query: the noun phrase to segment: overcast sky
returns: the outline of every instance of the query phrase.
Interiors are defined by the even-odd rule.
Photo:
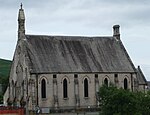
[[[63,35],[73,35],[94,36],[112,36],[112,26],[116,24],[120,24],[121,39],[125,47],[128,52],[131,59],[136,67],[139,65],[143,71],[144,75],[146,76],[147,80],[150,80],[150,0],[42,0],[44,1],[38,0],[33,1],[29,0],[0,0],[0,41],[1,39],[0,46],[0,58],[12,60],[17,40],[17,31],[18,27],[17,22],[18,11],[20,7],[20,3],[23,2],[23,7],[25,11],[26,21],[26,34],[30,34]]]

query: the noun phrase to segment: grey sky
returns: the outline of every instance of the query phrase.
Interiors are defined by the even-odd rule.
[[[121,38],[129,55],[133,62],[134,62],[135,66],[140,65],[143,72],[148,80],[150,80],[150,37],[149,39],[150,33],[150,0],[142,0],[144,1],[138,0],[43,0],[45,1],[38,0],[34,1],[28,0],[23,1],[19,0],[0,0],[0,33],[1,37],[0,48],[0,58],[10,59],[12,60],[15,47],[17,39],[17,21],[18,9],[20,8],[20,4],[22,1],[26,17],[26,34],[36,34],[59,35],[72,35],[95,36],[112,36],[112,26],[115,24],[119,24],[121,27]]]

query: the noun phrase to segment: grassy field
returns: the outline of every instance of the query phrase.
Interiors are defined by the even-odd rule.
[[[0,59],[0,77],[8,77],[9,75],[11,65],[11,61],[9,60]]]
[[[0,95],[0,103],[1,103],[3,99],[3,95],[7,87],[8,83],[9,74],[11,65],[12,62],[10,60],[0,59],[0,82],[1,86]]]

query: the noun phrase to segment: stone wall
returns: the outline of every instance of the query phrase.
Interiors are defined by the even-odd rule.
[[[124,88],[124,81],[125,77],[127,79],[128,89],[132,90],[132,83],[131,76],[130,72],[128,75],[127,73],[117,74],[115,78],[115,74],[110,74],[106,73],[108,74],[97,74],[98,77],[96,77],[96,74],[76,74],[79,77],[75,78],[75,74],[57,74],[56,76],[58,77],[54,78],[53,75],[54,74],[42,74],[38,75],[38,102],[40,107],[44,107],[57,108],[57,107],[62,108],[72,108],[81,107],[92,107],[97,106],[96,92],[98,92],[100,85],[101,87],[103,83],[104,85],[104,79],[107,78],[108,80],[108,84],[112,83],[113,84],[120,88]],[[45,79],[46,83],[46,98],[42,98],[41,95],[41,83],[42,79]],[[63,98],[63,80],[66,79],[67,81],[68,92],[68,96],[67,98]],[[88,81],[88,97],[84,97],[84,80],[87,79]],[[75,79],[77,79],[77,82],[75,82]]]

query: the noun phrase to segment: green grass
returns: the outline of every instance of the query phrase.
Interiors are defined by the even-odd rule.
[[[0,103],[4,102],[3,101],[3,97],[4,93],[6,90],[8,84],[8,80],[11,66],[12,61],[3,59],[0,59],[0,83],[2,86],[2,92],[0,92]]]
[[[0,77],[8,77],[9,75],[11,65],[12,61],[3,59],[0,59]]]

